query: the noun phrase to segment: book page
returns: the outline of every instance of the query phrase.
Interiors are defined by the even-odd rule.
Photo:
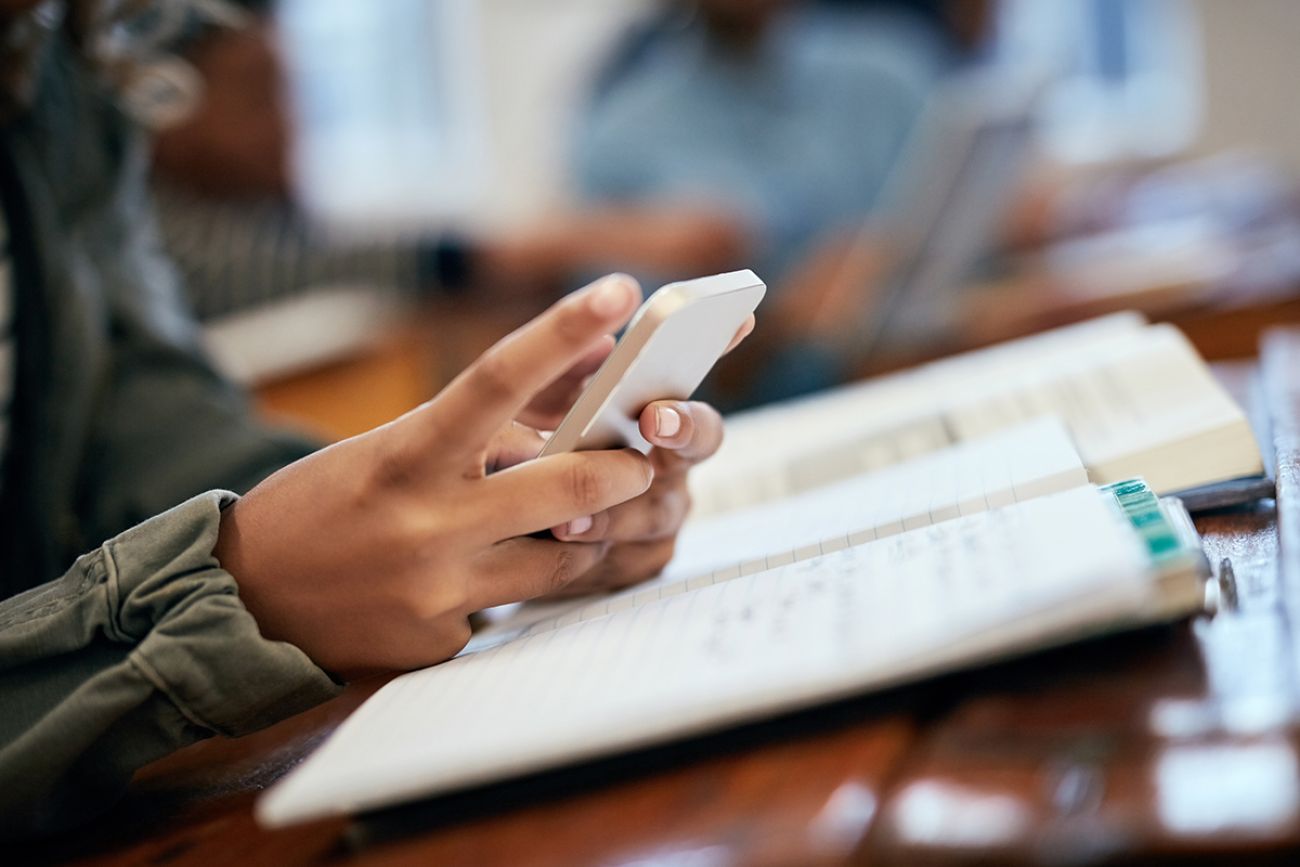
[[[1140,607],[1157,577],[1148,550],[1112,498],[1089,486],[902,533],[522,639],[398,678],[379,691],[311,758],[271,792],[259,807],[261,818],[276,824],[339,810],[378,806],[414,796],[450,790],[666,740],[877,687],[962,663],[947,656],[947,649],[978,638],[985,658],[1022,647],[1013,642],[1035,618],[1049,617],[1058,636],[1100,629]]]
[[[1136,313],[1121,313],[1049,331],[781,403],[729,415],[725,442],[718,454],[692,471],[692,486],[696,501],[695,513],[702,515],[789,494],[790,490],[783,480],[748,476],[749,469],[763,465],[781,465],[824,446],[833,448],[852,443],[861,444],[856,458],[864,471],[887,465],[955,443],[954,433],[946,428],[936,408],[961,394],[968,384],[1004,380],[1008,372],[1032,364],[1041,365],[1080,355],[1099,356],[1110,343],[1135,340],[1145,332],[1145,320]],[[826,475],[826,469],[812,466],[814,477],[800,483],[809,486]]]
[[[1231,477],[1261,472],[1263,464],[1243,413],[1217,383],[1181,333],[1168,325],[1109,333],[1090,343],[1067,342],[1067,351],[1053,351],[1034,358],[1013,357],[1009,364],[981,364],[979,376],[954,375],[961,365],[932,366],[892,379],[881,388],[839,395],[830,403],[790,406],[728,423],[729,443],[691,477],[699,515],[714,514],[797,493],[841,478],[845,467],[876,468],[1048,414],[1062,418],[1095,482],[1104,482],[1141,474],[1160,492],[1169,492]],[[1204,452],[1213,445],[1211,460],[1191,459],[1189,452]],[[769,443],[766,453],[755,445],[759,438]],[[836,421],[826,415],[826,406],[834,405]],[[1184,445],[1178,454],[1166,449]]]
[[[512,638],[642,605],[673,593],[726,580],[957,517],[1087,484],[1087,473],[1063,425],[1049,417],[870,473],[852,475],[840,482],[780,500],[688,522],[680,534],[674,559],[659,577],[625,590],[593,598],[522,606],[475,635],[465,652],[474,652]]]

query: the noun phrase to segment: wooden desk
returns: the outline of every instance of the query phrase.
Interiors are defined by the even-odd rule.
[[[1199,861],[1293,863],[1300,846],[1300,756],[1296,723],[1300,612],[1300,386],[1300,334],[1270,338],[1263,363],[1220,367],[1224,380],[1257,409],[1263,442],[1276,445],[1278,500],[1198,520],[1212,560],[1230,559],[1235,579],[1223,581],[1225,608],[1216,617],[1084,644],[779,721],[633,761],[603,765],[560,785],[499,788],[483,799],[428,806],[386,823],[353,826],[333,820],[271,833],[255,827],[250,810],[257,795],[309,751],[380,683],[355,683],[337,700],[248,738],[199,743],[142,771],[125,801],[97,824],[64,841],[18,851],[18,857],[95,864],[445,865],[736,864],[1138,863]]]
[[[458,373],[498,339],[536,315],[544,305],[538,300],[501,301],[490,306],[454,300],[442,300],[412,309],[405,324],[384,335],[371,346],[327,365],[262,384],[254,392],[258,408],[271,417],[311,428],[323,438],[333,440],[355,435],[387,422],[434,395]]]

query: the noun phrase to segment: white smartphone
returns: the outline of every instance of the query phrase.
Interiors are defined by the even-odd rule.
[[[647,453],[651,446],[640,434],[637,417],[646,405],[658,399],[688,399],[724,351],[735,334],[762,299],[767,287],[752,271],[743,270],[665,285],[641,305],[610,355],[592,377],[584,391],[542,449],[539,457],[573,451],[630,446]]]

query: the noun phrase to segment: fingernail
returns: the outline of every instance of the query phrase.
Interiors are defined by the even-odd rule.
[[[626,309],[631,298],[632,290],[629,279],[621,275],[616,275],[605,278],[592,289],[588,302],[590,311],[601,317],[610,317]]]
[[[675,435],[680,431],[682,424],[681,416],[676,410],[666,407],[657,407],[656,412],[656,432],[659,437],[669,438]]]
[[[584,516],[574,519],[569,522],[566,529],[566,534],[570,536],[579,536],[591,529],[593,524],[593,520],[591,516]]]

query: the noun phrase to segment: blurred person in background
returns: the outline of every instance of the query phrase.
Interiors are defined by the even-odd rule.
[[[741,225],[720,208],[663,206],[641,203],[552,214],[522,228],[471,237],[453,231],[381,241],[351,240],[314,225],[293,205],[289,166],[294,130],[284,96],[285,78],[270,18],[263,14],[264,1],[246,0],[240,5],[250,11],[218,23],[192,24],[172,48],[195,72],[200,85],[182,116],[159,118],[155,145],[153,193],[167,250],[182,271],[195,312],[204,320],[335,284],[371,286],[414,297],[429,291],[459,294],[487,303],[518,297],[553,298],[565,289],[574,273],[595,274],[612,266],[647,272],[668,271],[695,276],[739,265]]]
[[[745,225],[753,267],[775,288],[762,345],[748,345],[742,378],[723,399],[729,406],[761,402],[833,385],[850,375],[834,358],[817,358],[817,323],[855,298],[826,299],[828,244],[836,246],[882,206],[881,194],[935,85],[982,32],[984,3],[817,3],[788,0],[667,0],[656,16],[630,34],[615,51],[597,82],[576,136],[572,169],[580,200],[591,206],[702,203],[724,207]],[[663,280],[680,274],[645,274],[645,280]]]
[[[615,275],[567,297],[488,351],[438,396],[385,426],[326,448],[258,422],[241,393],[213,371],[201,351],[174,271],[161,252],[146,190],[147,155],[139,132],[123,111],[150,47],[133,28],[157,3],[0,1],[0,455],[0,836],[52,831],[106,810],[143,764],[203,737],[249,733],[327,699],[352,675],[430,665],[456,654],[470,637],[469,615],[488,606],[545,594],[586,592],[626,585],[658,572],[668,560],[688,505],[685,472],[716,449],[723,433],[717,412],[698,402],[658,401],[641,413],[641,432],[655,444],[648,457],[627,449],[535,459],[543,429],[554,425],[637,306],[639,291],[631,278]]]

